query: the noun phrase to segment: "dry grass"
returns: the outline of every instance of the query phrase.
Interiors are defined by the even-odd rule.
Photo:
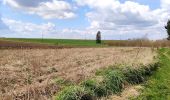
[[[26,100],[30,99],[42,99],[44,100],[49,98],[58,91],[60,90],[60,86],[54,83],[54,79],[60,77],[70,81],[78,83],[88,77],[92,77],[97,69],[105,68],[111,65],[118,65],[120,64],[137,66],[140,64],[148,64],[153,62],[153,57],[157,55],[152,49],[148,48],[77,48],[71,49],[27,49],[21,50],[23,49],[13,50],[0,50],[0,95],[1,95],[0,99],[4,97],[7,99],[21,98]]]
[[[119,95],[113,95],[106,98],[102,98],[102,100],[132,100],[130,99],[136,97],[140,95],[140,89],[143,87],[139,85],[136,86],[132,86],[126,87],[124,91]]]
[[[140,47],[138,46],[145,47],[170,47],[170,41],[166,40],[158,40],[154,41],[146,40],[142,40],[138,39],[140,40],[118,40],[110,41],[106,41],[103,43],[109,46],[124,47]]]

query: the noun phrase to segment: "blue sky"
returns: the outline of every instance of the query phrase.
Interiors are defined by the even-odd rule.
[[[166,31],[164,30],[164,26],[170,17],[170,0],[28,0],[30,1],[22,0],[1,0],[0,9],[0,37],[10,37],[33,38],[40,38],[42,33],[43,33],[46,38],[58,38],[81,39],[95,39],[95,35],[99,29],[102,33],[103,39],[129,39],[140,38],[159,39],[166,38]]]

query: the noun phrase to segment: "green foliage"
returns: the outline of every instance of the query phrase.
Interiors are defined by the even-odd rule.
[[[166,27],[165,25],[165,29],[166,29],[168,34],[168,38],[166,39],[170,40],[170,20],[168,20]]]
[[[71,87],[67,87],[56,96],[55,100],[93,100],[93,96],[90,92],[85,90],[84,88],[77,86],[69,86]]]

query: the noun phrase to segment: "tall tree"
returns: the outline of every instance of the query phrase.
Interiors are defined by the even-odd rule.
[[[101,33],[102,32],[98,31],[96,37],[96,42],[97,44],[101,44]]]
[[[166,27],[165,25],[165,29],[166,29],[168,34],[168,38],[166,39],[170,40],[170,20],[168,20]]]

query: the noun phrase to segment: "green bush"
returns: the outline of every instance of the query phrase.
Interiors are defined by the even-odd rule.
[[[85,90],[84,88],[77,86],[69,86],[71,87],[66,87],[64,90],[59,93],[55,99],[56,100],[93,100],[93,96],[90,92]]]

